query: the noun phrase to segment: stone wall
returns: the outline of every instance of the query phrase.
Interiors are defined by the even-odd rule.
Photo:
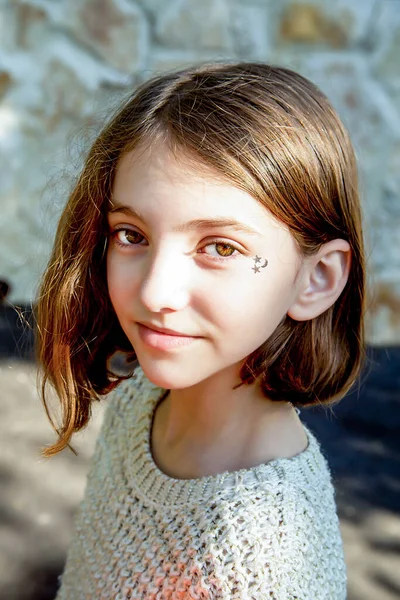
[[[56,222],[80,166],[83,154],[113,106],[133,87],[153,74],[192,63],[217,59],[260,60],[290,67],[310,78],[329,96],[350,131],[359,158],[370,275],[368,338],[374,344],[400,343],[400,0],[311,0],[307,2],[284,0],[0,0],[0,279],[7,279],[13,287],[12,301],[27,301],[34,298],[39,277],[48,257]]]

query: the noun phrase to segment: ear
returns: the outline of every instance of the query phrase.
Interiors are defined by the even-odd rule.
[[[293,320],[302,321],[313,319],[324,312],[334,304],[341,294],[347,282],[350,270],[351,260],[351,250],[348,242],[341,239],[335,239],[323,245],[317,253],[304,261],[300,275],[298,289],[295,299],[287,313]]]

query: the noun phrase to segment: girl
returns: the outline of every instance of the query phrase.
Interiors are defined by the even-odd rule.
[[[363,361],[364,257],[355,157],[347,133],[325,96],[309,81],[289,70],[260,64],[207,65],[158,77],[142,86],[107,125],[90,150],[84,169],[61,217],[52,257],[42,283],[38,308],[38,351],[46,382],[53,384],[63,405],[63,421],[57,442],[43,453],[48,457],[69,445],[72,434],[87,425],[93,400],[117,388],[107,399],[108,406],[57,599],[206,599],[343,600],[346,596],[346,570],[330,472],[315,437],[298,418],[298,407],[339,401],[355,381]],[[112,360],[122,351],[135,372],[124,375]]]

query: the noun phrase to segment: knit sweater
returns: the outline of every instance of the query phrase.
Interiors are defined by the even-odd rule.
[[[330,472],[317,440],[307,427],[308,447],[295,457],[276,460],[250,468],[193,479],[173,479],[159,469],[151,454],[150,435],[155,408],[168,392],[151,384],[138,367],[133,378],[123,383],[111,394],[89,473],[84,497],[75,519],[75,529],[59,591],[56,600],[119,600],[132,599],[155,600],[264,600],[344,600],[346,596],[346,573],[341,536]]]

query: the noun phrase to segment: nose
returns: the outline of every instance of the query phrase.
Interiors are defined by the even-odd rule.
[[[155,313],[181,310],[188,304],[190,295],[189,290],[189,279],[190,259],[173,247],[166,248],[161,249],[152,258],[149,254],[146,270],[140,292],[142,302],[149,312]]]

